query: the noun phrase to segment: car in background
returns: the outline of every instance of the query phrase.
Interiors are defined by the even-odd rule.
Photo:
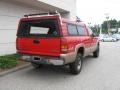
[[[116,40],[120,40],[120,34],[113,34],[112,37],[118,39]]]
[[[102,36],[101,38],[100,36],[100,41],[104,42],[108,41],[106,42],[116,42],[118,40],[116,38],[109,36]]]

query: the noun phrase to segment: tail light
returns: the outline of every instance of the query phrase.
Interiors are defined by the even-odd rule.
[[[62,38],[61,41],[61,53],[68,53],[68,44],[66,39],[64,38]]]
[[[66,45],[61,45],[61,51],[63,52],[67,52],[68,50],[68,46]]]

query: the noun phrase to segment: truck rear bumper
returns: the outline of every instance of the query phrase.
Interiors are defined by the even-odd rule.
[[[27,62],[32,62],[41,64],[45,64],[58,65],[64,65],[69,63],[74,62],[75,58],[75,54],[73,53],[70,53],[66,54],[60,54],[60,57],[56,57],[42,56],[37,56],[39,55],[36,56],[24,54],[19,54],[19,59]]]
[[[76,53],[75,52],[71,52],[71,53],[64,54],[60,54],[60,57],[64,59],[64,63],[66,64],[74,62],[76,57]]]
[[[58,65],[64,65],[64,59],[60,58],[53,57],[39,56],[35,56],[22,54],[19,54],[19,60],[22,60],[28,62],[32,62],[41,64],[45,64]]]

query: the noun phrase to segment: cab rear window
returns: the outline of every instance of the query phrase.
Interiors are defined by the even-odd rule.
[[[60,36],[58,25],[58,24],[57,20],[53,20],[51,19],[49,20],[33,20],[21,21],[19,26],[17,36],[24,36],[22,37],[32,36],[47,37],[51,37]]]

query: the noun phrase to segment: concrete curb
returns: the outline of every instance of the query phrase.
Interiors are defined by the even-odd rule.
[[[27,64],[17,67],[14,68],[6,71],[4,71],[0,73],[0,77],[8,74],[22,69],[29,67],[31,64],[29,64],[31,63]]]

